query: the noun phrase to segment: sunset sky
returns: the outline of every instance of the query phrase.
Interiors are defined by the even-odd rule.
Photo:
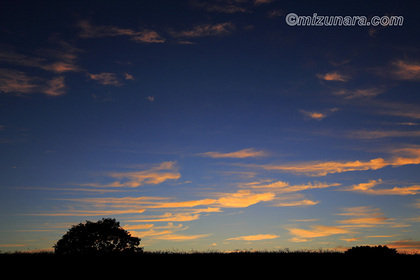
[[[403,251],[420,250],[420,39],[419,4],[414,1],[290,1],[268,0],[180,0],[98,1],[1,1],[0,10],[0,251],[50,249],[73,224],[113,217],[134,236],[140,237],[144,250],[212,250],[343,249],[363,245],[386,245]],[[331,16],[404,16],[403,26],[288,26],[286,16],[291,13],[306,16],[318,15]]]

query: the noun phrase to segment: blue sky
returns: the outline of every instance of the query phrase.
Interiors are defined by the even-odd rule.
[[[45,1],[18,1],[2,4],[1,12],[0,73],[0,247],[2,251],[49,249],[73,224],[108,217],[116,218],[124,228],[142,239],[141,244],[147,250],[178,250],[293,249],[345,249],[353,246],[383,244],[402,250],[419,250],[420,194],[419,168],[420,160],[420,101],[418,95],[420,76],[419,26],[414,2],[374,1],[323,2],[323,6],[304,1],[251,0],[162,1],[75,1],[64,3]],[[288,26],[286,16],[292,12],[298,15],[353,16],[404,16],[403,26]]]

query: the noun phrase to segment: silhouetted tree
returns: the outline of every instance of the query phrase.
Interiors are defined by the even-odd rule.
[[[386,246],[377,245],[379,246],[359,246],[353,247],[349,249],[345,252],[347,255],[368,256],[393,256],[398,255],[397,250],[393,248],[390,248],[385,245]]]
[[[136,237],[132,237],[127,231],[120,227],[120,224],[114,219],[108,218],[104,218],[96,222],[86,221],[86,223],[80,223],[71,227],[68,231],[53,247],[56,254],[98,254],[135,253],[142,252],[142,248],[138,247],[141,239]]]

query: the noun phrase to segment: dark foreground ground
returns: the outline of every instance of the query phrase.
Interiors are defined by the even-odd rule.
[[[211,279],[249,279],[253,280],[268,279],[305,279],[309,278],[318,279],[400,279],[411,278],[418,273],[418,268],[420,264],[420,255],[372,256],[351,256],[340,253],[327,253],[322,253],[181,253],[146,253],[129,256],[59,256],[52,253],[32,254],[0,254],[0,266],[4,275],[10,275],[19,279],[29,277],[33,279],[38,276],[44,279],[131,279]]]
[[[269,252],[260,251],[254,252],[250,251],[226,253],[222,252],[173,252],[167,251],[159,252],[150,252],[146,251],[141,253],[106,255],[58,255],[52,252],[22,252],[0,253],[0,260],[36,260],[36,259],[53,261],[52,260],[62,261],[67,260],[99,259],[120,260],[158,260],[192,259],[203,260],[207,259],[222,260],[238,259],[239,260],[254,260],[265,259],[270,260],[279,259],[283,260],[290,259],[333,259],[342,260],[379,258],[380,259],[399,259],[404,260],[413,259],[420,260],[420,254],[397,254],[393,255],[379,254],[349,254],[341,252],[329,251],[301,251],[291,252],[287,251]]]

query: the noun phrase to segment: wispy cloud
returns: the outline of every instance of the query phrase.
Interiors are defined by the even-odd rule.
[[[56,48],[52,49],[50,48],[40,49],[36,51],[37,55],[26,55],[18,53],[13,50],[0,50],[0,63],[8,64],[12,67],[21,66],[31,68],[36,68],[63,75],[66,72],[75,72],[82,71],[77,62],[79,54],[81,50],[64,41],[53,37],[55,38],[49,40],[54,43]],[[36,93],[43,93],[50,96],[58,96],[64,94],[66,88],[64,76],[56,76],[48,79],[39,77],[32,74],[28,74],[28,71],[20,71],[12,69],[1,68],[0,71],[0,91],[7,93],[23,94]]]
[[[270,201],[275,198],[275,194],[271,192],[252,192],[249,190],[239,190],[236,192],[218,193],[208,194],[207,198],[194,200],[178,201],[171,201],[173,198],[159,197],[131,197],[115,198],[111,197],[103,198],[61,199],[64,200],[81,203],[87,207],[92,206],[102,208],[107,208],[123,209],[127,208],[134,209],[151,209],[155,210],[160,209],[172,209],[176,208],[181,209],[189,209],[188,214],[195,213],[193,214],[216,212],[220,212],[220,208],[245,208],[260,202]],[[203,206],[208,208],[196,208]]]
[[[0,50],[0,62],[5,63],[11,65],[15,65],[27,67],[37,67],[42,68],[45,63],[46,59],[44,58],[34,56],[30,56],[18,53],[12,50]]]
[[[271,193],[276,194],[267,206],[274,207],[298,207],[311,206],[319,204],[321,202],[305,198],[305,196],[301,192],[308,190],[318,189],[322,189],[339,186],[342,184],[336,183],[327,183],[315,182],[313,183],[309,182],[306,184],[299,184],[293,185],[287,182],[281,181],[269,183],[259,182],[253,182],[239,185],[241,187],[250,189],[256,191],[262,191],[266,193]]]
[[[286,164],[280,165],[276,164],[256,165],[246,165],[252,167],[259,167],[268,170],[273,171],[288,172],[300,174],[304,174],[310,176],[324,176],[328,174],[356,171],[377,170],[388,166],[395,167],[412,164],[420,164],[420,148],[416,147],[411,148],[406,148],[394,150],[390,152],[396,155],[386,160],[382,158],[377,158],[366,161],[344,161],[308,162],[292,164]]]
[[[362,234],[361,230],[365,228],[370,231],[374,228],[389,227],[387,228],[406,227],[411,225],[398,223],[395,219],[388,218],[381,212],[379,208],[374,208],[370,206],[358,206],[354,207],[342,208],[343,212],[335,215],[349,217],[339,220],[335,220],[336,226],[314,225],[310,226],[309,229],[305,229],[293,227],[285,227],[290,233],[290,234],[294,236],[290,241],[295,242],[302,242],[309,241],[315,238],[331,236],[332,235],[348,235],[339,239],[350,242],[362,239],[364,236],[356,237],[353,235],[358,234]],[[383,235],[374,235],[370,234],[364,237],[386,237]]]
[[[211,24],[203,24],[194,26],[193,28],[189,30],[179,31],[173,31],[172,34],[175,37],[181,37],[194,38],[198,37],[219,36],[227,35],[229,34],[235,30],[235,26],[233,23],[229,22],[223,22],[225,23]]]
[[[234,193],[226,193],[222,194],[220,198],[215,201],[215,204],[221,207],[226,208],[244,208],[259,203],[259,202],[270,201],[274,199],[276,195],[272,192],[258,193],[254,193],[248,190],[240,190]]]
[[[209,12],[213,12],[226,13],[231,14],[241,12],[241,13],[248,12],[247,6],[245,4],[249,1],[237,0],[214,0],[206,1],[195,0],[191,1],[192,6],[196,8],[204,9]]]
[[[342,234],[347,234],[351,232],[347,229],[341,227],[333,226],[317,225],[313,225],[315,226],[310,226],[310,229],[305,229],[290,227],[286,227],[286,228],[290,233],[290,234],[294,236],[290,241],[295,242],[303,242],[308,241],[314,238],[325,237],[333,235]]]
[[[121,86],[122,84],[120,80],[118,79],[116,74],[114,73],[103,73],[95,74],[87,73],[87,76],[91,79],[97,81],[99,84],[106,85]]]
[[[330,114],[339,110],[338,108],[333,108],[331,109],[322,111],[322,112],[311,111],[301,110],[300,111],[304,116],[310,119],[314,119],[320,121],[330,115]]]
[[[208,237],[212,235],[213,234],[206,234],[192,235],[188,235],[170,234],[164,234],[166,235],[162,235],[155,237],[155,239],[164,240],[176,241],[177,242],[183,241],[194,240]]]
[[[81,53],[81,50],[62,40],[54,37],[54,39],[50,39],[54,44],[56,48],[47,48],[36,50],[37,55],[28,55],[22,54],[10,49],[9,50],[1,49],[0,52],[0,62],[15,66],[20,66],[38,68],[56,73],[73,72],[81,71],[81,69],[77,62],[79,53]]]
[[[23,215],[32,216],[52,216],[50,217],[59,216],[107,216],[111,215],[132,214],[137,214],[142,213],[146,210],[144,209],[129,209],[115,210],[117,209],[109,210],[102,209],[92,210],[79,210],[71,209],[71,210],[59,212],[37,213],[31,213],[25,214]]]
[[[103,37],[126,36],[134,36],[141,35],[141,32],[135,31],[131,29],[126,29],[113,26],[105,26],[95,25],[91,24],[88,20],[80,20],[77,25],[81,30],[79,34],[80,37],[85,38],[99,38]]]
[[[402,239],[404,240],[393,241],[395,242],[390,242],[386,245],[389,246],[391,248],[395,248],[399,251],[405,252],[408,253],[418,253],[420,249],[420,241],[418,241],[410,239]]]
[[[280,235],[270,234],[258,234],[256,235],[252,235],[235,237],[231,238],[225,239],[225,241],[229,241],[233,240],[238,241],[254,241],[267,240],[274,239],[280,237]]]
[[[117,86],[115,87],[123,86],[124,84],[121,79],[130,80],[132,81],[135,80],[134,76],[130,74],[126,73],[122,73],[121,75],[114,73],[110,73],[104,72],[102,73],[95,74],[91,73],[86,73],[86,74],[89,78],[89,79],[93,80],[102,85],[108,85]]]
[[[330,72],[325,74],[317,74],[317,76],[320,80],[329,81],[338,81],[345,82],[349,80],[350,78],[350,77],[339,73],[335,71],[334,72]]]
[[[381,179],[377,179],[379,180],[372,180],[368,181],[370,182],[357,184],[347,188],[342,189],[342,190],[362,193],[376,195],[415,195],[419,193],[420,193],[420,185],[415,185],[404,187],[397,187],[386,189],[376,189],[375,187],[383,183]]]
[[[155,31],[145,29],[147,30],[143,30],[140,35],[133,36],[132,39],[132,40],[136,42],[147,43],[163,43],[167,40]]]
[[[193,7],[198,8],[204,9],[209,12],[215,12],[232,14],[235,13],[251,13],[254,7],[273,2],[275,0],[209,0],[203,1],[199,0],[191,1]]]
[[[39,85],[40,78],[31,77],[20,71],[2,68],[0,71],[0,91],[4,93],[21,93],[25,94],[40,91],[40,83]]]
[[[47,82],[44,90],[42,91],[46,94],[52,96],[56,96],[63,95],[65,92],[65,88],[66,88],[65,84],[65,80],[64,76],[59,76],[61,77],[56,77],[48,81]]]
[[[273,183],[267,184],[256,184],[248,185],[249,188],[258,189],[265,189],[274,191],[277,193],[289,193],[302,191],[312,189],[322,189],[336,186],[340,186],[342,184],[337,183],[333,183],[331,184],[318,182],[312,183],[310,182],[306,184],[295,185],[291,185],[290,183],[282,181],[278,181]]]
[[[56,73],[75,72],[84,71],[78,64],[79,54],[83,52],[82,50],[63,40],[54,37],[50,40],[58,47],[51,49],[42,49],[37,52],[42,56],[48,59],[53,61],[40,66],[43,70],[51,71]]]
[[[364,228],[369,227],[374,227],[386,225],[393,225],[395,224],[394,220],[386,217],[384,215],[378,208],[374,208],[367,206],[361,206],[357,207],[352,207],[342,209],[346,212],[337,214],[343,216],[351,216],[352,218],[335,221],[339,224],[341,224],[346,227],[360,227]]]
[[[420,63],[411,61],[403,60],[397,60],[392,64],[393,68],[392,73],[395,78],[401,80],[409,80],[413,81],[416,80],[420,80]]]
[[[305,206],[311,206],[316,205],[320,202],[319,201],[315,201],[307,199],[303,199],[305,200],[292,201],[286,202],[281,202],[274,204],[273,204],[269,206],[282,207],[288,207]]]
[[[352,90],[346,89],[342,89],[333,91],[333,94],[344,97],[346,99],[367,98],[372,98],[377,96],[385,92],[385,88],[373,87],[369,87],[371,88],[356,89]]]
[[[190,213],[177,213],[173,214],[173,213],[168,212],[164,214],[152,217],[148,217],[144,219],[127,220],[129,221],[127,222],[181,222],[197,220],[201,217],[199,213],[194,214]]]
[[[267,156],[267,153],[263,151],[259,151],[252,148],[248,148],[250,149],[245,149],[234,152],[229,153],[213,152],[209,152],[197,154],[197,155],[214,158],[239,158],[258,157],[262,157]]]
[[[79,36],[83,38],[99,38],[121,36],[128,36],[132,40],[136,42],[143,43],[163,43],[167,40],[153,30],[147,29],[140,31],[136,31],[132,29],[128,28],[122,28],[110,25],[106,26],[98,25],[94,25],[87,20],[82,20],[78,22],[78,26],[81,30]]]
[[[177,171],[176,162],[164,162],[159,165],[150,167],[148,169],[139,171],[119,172],[112,172],[105,174],[109,177],[119,179],[119,180],[111,183],[105,184],[92,183],[88,184],[79,184],[83,186],[102,187],[130,187],[132,188],[142,186],[148,184],[154,185],[162,183],[168,180],[176,180],[180,178],[181,174]]]
[[[374,105],[378,108],[376,112],[380,114],[401,117],[415,119],[420,119],[420,108],[417,104],[411,103],[390,102],[382,101],[376,101]]]
[[[361,130],[357,131],[353,131],[348,133],[347,136],[351,138],[368,139],[390,138],[409,137],[416,137],[414,138],[420,137],[420,131],[416,131],[412,130],[411,131],[391,130]],[[404,124],[404,123],[400,125],[404,125],[415,126],[418,124],[412,123],[408,123]]]
[[[56,96],[61,95],[65,93],[65,82],[63,76],[55,77],[50,80],[46,80],[42,78],[37,77],[29,76],[23,72],[9,69],[0,69],[0,92],[7,93],[26,94],[37,93],[41,93],[52,96]]]
[[[212,234],[198,234],[192,235],[180,234],[176,232],[187,230],[189,228],[182,225],[184,224],[174,224],[169,221],[167,225],[160,226],[156,226],[153,224],[149,224],[131,225],[129,224],[124,226],[124,228],[129,230],[131,235],[142,237],[142,241],[147,243],[148,242],[162,241],[162,240],[179,242],[182,241],[194,240],[207,237]],[[137,231],[140,229],[149,229],[146,231]]]

